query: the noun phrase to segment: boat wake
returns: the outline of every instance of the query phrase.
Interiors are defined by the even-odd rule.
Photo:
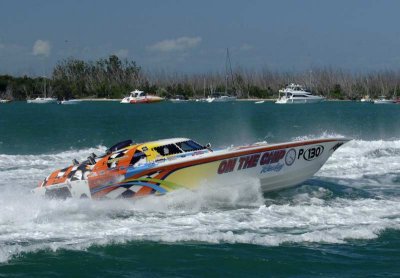
[[[239,183],[232,181],[228,184],[205,184],[196,191],[179,190],[160,197],[152,196],[134,201],[130,200],[116,200],[98,201],[70,199],[65,201],[42,199],[29,193],[37,184],[30,181],[39,181],[56,167],[61,167],[69,163],[73,158],[82,159],[92,152],[103,152],[105,147],[63,152],[53,155],[0,155],[0,256],[0,262],[4,263],[27,252],[64,249],[81,250],[100,245],[121,244],[130,241],[181,242],[226,243],[241,243],[272,246],[288,243],[345,243],[351,240],[368,240],[378,237],[382,231],[389,229],[400,229],[400,140],[388,141],[371,141],[353,140],[337,150],[315,177],[298,187],[278,192],[263,194],[257,181],[251,180]]]

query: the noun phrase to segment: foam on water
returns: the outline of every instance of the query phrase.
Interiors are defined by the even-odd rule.
[[[94,245],[102,245],[136,241],[229,243],[243,243],[263,245],[276,245],[293,242],[299,243],[310,242],[344,243],[351,239],[375,239],[384,229],[400,229],[400,196],[397,175],[399,171],[400,141],[368,141],[354,140],[341,147],[318,173],[316,178],[305,183],[301,187],[271,196],[263,196],[257,180],[247,180],[240,183],[218,184],[206,184],[196,191],[181,190],[159,197],[149,197],[134,201],[128,200],[95,201],[85,200],[43,200],[28,193],[34,186],[54,169],[68,165],[73,158],[84,159],[90,152],[100,152],[103,148],[64,152],[53,155],[0,155],[0,262],[7,262],[13,257],[28,252],[43,250],[73,249],[82,250]],[[366,195],[353,195],[340,194],[336,192],[354,189],[370,192]],[[324,185],[329,182],[334,185],[334,189]],[[393,194],[386,194],[386,189],[390,189]]]
[[[335,179],[337,183],[348,186],[372,190],[383,193],[388,190],[399,197],[399,190],[397,189],[400,185],[400,140],[392,141],[371,141],[353,140],[337,150],[333,156],[329,159],[322,169],[318,172],[316,176]]]

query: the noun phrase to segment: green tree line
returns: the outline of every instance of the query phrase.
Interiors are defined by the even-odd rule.
[[[160,71],[155,72],[145,71],[133,61],[119,59],[116,55],[112,55],[107,58],[100,59],[96,61],[87,61],[71,58],[63,60],[57,63],[49,77],[39,77],[0,75],[0,98],[9,98],[20,100],[46,95],[60,99],[79,98],[121,98],[133,90],[137,89],[162,96],[183,95],[189,97],[203,97],[216,92],[226,92],[241,98],[276,98],[280,89],[290,83],[295,83],[305,86],[314,93],[333,99],[359,99],[366,95],[375,98],[382,95],[389,97],[396,96],[400,91],[400,72],[392,70],[379,71],[366,73],[354,73],[338,69],[327,67],[298,72],[291,72],[275,71],[267,69],[259,70],[248,70],[241,68],[237,68],[228,76],[223,72],[194,73],[190,74]]]

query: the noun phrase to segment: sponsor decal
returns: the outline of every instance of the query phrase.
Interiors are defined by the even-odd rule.
[[[291,149],[286,153],[285,160],[285,164],[288,166],[290,166],[295,162],[296,158],[296,151],[295,149]]]
[[[260,173],[274,172],[278,172],[283,168],[284,164],[282,163],[278,163],[270,165],[263,166],[263,167]]]
[[[337,143],[335,146],[334,146],[330,149],[334,151],[335,151],[341,146],[345,143],[342,142]]]
[[[321,145],[316,145],[318,146],[314,146],[307,149],[300,149],[297,157],[299,160],[302,156],[303,159],[307,161],[311,161],[317,158],[323,153],[324,149],[325,148]]]
[[[220,164],[218,168],[218,174],[222,174],[227,173],[234,171],[236,164],[237,158],[232,158],[234,159],[223,160]]]
[[[220,162],[217,172],[220,174],[230,173],[230,172],[253,168],[258,166],[266,166],[280,162],[285,156],[287,150],[283,149],[281,150],[268,151],[266,152],[243,156],[236,158],[227,159]],[[266,172],[273,171],[279,171],[283,167],[283,163],[281,163],[281,166],[274,165],[273,167],[267,168],[269,167],[264,167]],[[295,153],[293,157],[296,157]]]
[[[240,157],[239,160],[238,170],[246,169],[255,167],[257,166],[261,155],[259,154],[255,154],[248,156]]]
[[[266,152],[262,155],[260,163],[260,165],[275,163],[279,162],[285,155],[286,151],[284,148],[283,150],[279,150]]]

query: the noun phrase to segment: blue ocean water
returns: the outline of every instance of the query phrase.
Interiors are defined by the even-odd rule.
[[[272,103],[256,104],[252,102],[217,103],[162,103],[151,105],[124,105],[112,102],[86,102],[68,106],[52,104],[37,105],[17,102],[0,105],[0,236],[0,276],[16,276],[173,276],[192,277],[207,276],[350,277],[400,277],[400,126],[397,120],[400,110],[400,105],[379,105],[351,102],[328,102],[310,105],[277,105]],[[82,159],[92,152],[99,152],[118,141],[130,138],[137,142],[172,137],[190,137],[204,144],[209,142],[215,147],[245,144],[259,141],[276,142],[335,136],[345,136],[354,139],[340,148],[313,178],[294,188],[266,194],[261,192],[257,181],[243,181],[236,184],[208,184],[195,192],[177,191],[162,197],[146,198],[136,201],[43,200],[31,195],[30,190],[54,169],[68,165],[73,158]]]

